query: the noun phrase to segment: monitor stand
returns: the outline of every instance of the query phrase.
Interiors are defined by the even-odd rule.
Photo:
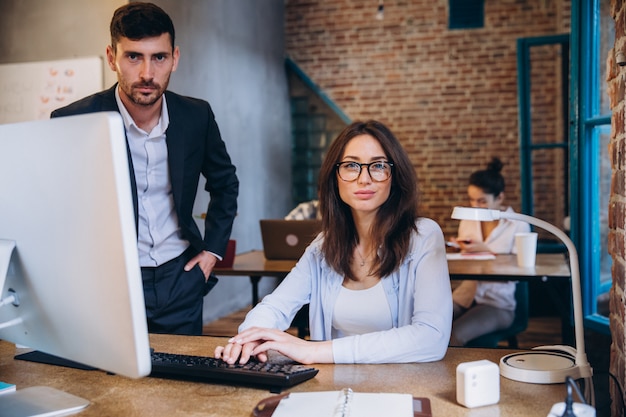
[[[0,409],[3,415],[9,415],[13,417],[28,417],[43,416],[47,417],[62,416],[78,413],[88,406],[90,402],[84,399],[54,388],[43,386],[35,386],[17,390],[13,392],[5,393],[0,395]]]
[[[59,390],[50,387],[40,386],[35,386],[16,390],[16,391],[0,394],[0,410],[2,410],[2,415],[9,415],[13,417],[26,417],[43,416],[50,417],[71,415],[79,412],[88,406],[91,403],[87,400]],[[12,255],[16,244],[14,240],[0,239],[0,301],[2,301],[1,297],[8,274]],[[11,322],[0,324],[6,326],[11,325]]]
[[[2,292],[8,275],[10,262],[13,251],[17,243],[13,240],[4,239],[0,239],[0,300],[1,302]]]

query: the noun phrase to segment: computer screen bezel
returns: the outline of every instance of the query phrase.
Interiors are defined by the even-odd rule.
[[[123,123],[118,113],[104,112],[46,120],[0,125],[0,239],[14,243],[14,250],[3,250],[7,273],[0,300],[15,294],[19,301],[0,306],[0,323],[14,323],[0,330],[0,338],[15,343],[121,375],[136,378],[148,375],[151,369],[149,341],[139,263],[126,141]]]

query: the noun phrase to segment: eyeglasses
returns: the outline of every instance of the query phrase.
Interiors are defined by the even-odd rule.
[[[337,173],[341,179],[348,182],[355,181],[360,175],[363,167],[366,167],[369,175],[373,181],[380,182],[385,181],[391,177],[391,171],[394,163],[384,161],[380,161],[369,163],[360,163],[351,161],[336,163]]]

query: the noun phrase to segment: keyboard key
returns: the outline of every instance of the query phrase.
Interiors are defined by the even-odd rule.
[[[219,359],[210,357],[178,354],[158,352],[152,352],[152,372],[149,376],[197,381],[201,381],[249,386],[257,388],[269,389],[273,393],[280,393],[282,389],[296,385],[314,377],[318,373],[318,369],[298,364],[276,364],[251,361],[243,365],[239,364],[231,365]]]

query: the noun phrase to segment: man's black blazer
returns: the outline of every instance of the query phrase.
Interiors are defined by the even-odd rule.
[[[198,252],[205,249],[223,257],[231,233],[233,221],[236,215],[238,190],[239,184],[235,169],[228,154],[209,104],[203,100],[186,97],[167,91],[165,95],[170,119],[166,134],[171,184],[174,202],[182,234]],[[87,97],[52,112],[51,117],[58,117],[106,111],[119,111],[115,97],[116,84],[112,88]],[[206,179],[206,190],[211,195],[206,214],[204,240],[193,218],[192,212],[201,173]],[[137,222],[137,193],[132,160],[128,149],[131,186],[135,211],[135,218]]]

